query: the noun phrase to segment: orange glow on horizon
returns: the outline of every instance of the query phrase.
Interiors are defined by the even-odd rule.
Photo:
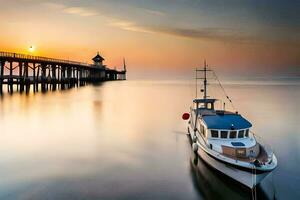
[[[300,52],[298,43],[291,43],[286,37],[281,41],[274,41],[263,39],[245,41],[238,39],[240,37],[227,39],[226,34],[219,36],[219,32],[211,35],[206,35],[208,31],[203,33],[193,29],[169,29],[158,26],[149,27],[140,25],[136,22],[123,20],[112,16],[105,16],[91,10],[82,8],[77,10],[63,9],[67,5],[59,4],[36,4],[31,7],[39,6],[40,10],[36,9],[25,18],[17,8],[4,10],[0,15],[0,24],[2,28],[0,38],[0,51],[12,52],[91,63],[91,59],[99,51],[105,59],[104,63],[110,67],[121,67],[124,56],[131,72],[144,70],[148,71],[161,69],[177,72],[188,71],[202,65],[204,58],[213,66],[225,71],[242,72],[268,70],[276,73],[288,69],[296,69],[300,62],[299,56]],[[28,47],[33,45],[39,49],[29,51]],[[164,18],[165,14],[156,12],[160,18]],[[210,23],[204,20],[203,26]],[[9,21],[6,16],[13,16]],[[253,28],[255,33],[256,24]]]

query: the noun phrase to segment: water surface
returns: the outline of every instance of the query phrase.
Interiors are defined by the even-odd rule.
[[[188,111],[195,89],[192,82],[184,81],[124,81],[122,82],[109,82],[96,86],[89,86],[63,91],[49,92],[45,94],[40,93],[5,95],[0,99],[0,132],[1,136],[0,155],[0,199],[8,200],[23,199],[177,199],[250,199],[252,194],[240,188],[229,180],[224,179],[209,168],[191,152],[189,141],[186,135],[186,124],[181,119],[182,113]],[[253,123],[255,132],[272,146],[279,160],[279,166],[264,184],[269,192],[275,195],[277,199],[300,199],[300,171],[298,167],[300,160],[300,129],[298,116],[300,112],[300,84],[235,84],[224,85],[238,110]],[[220,96],[221,91],[213,91],[210,95]],[[257,196],[265,199],[264,194],[258,191]]]

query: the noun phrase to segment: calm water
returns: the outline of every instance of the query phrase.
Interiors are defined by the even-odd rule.
[[[251,199],[251,193],[246,192],[228,180],[222,178],[208,167],[192,153],[188,139],[185,133],[186,127],[181,118],[182,113],[187,111],[194,94],[193,84],[189,82],[149,81],[126,81],[124,82],[110,82],[97,86],[88,86],[73,90],[23,95],[6,95],[0,99],[0,199],[8,200],[25,199],[147,199]],[[300,199],[300,193],[300,129],[299,120],[300,84],[248,84],[244,85],[238,84],[224,85],[238,110],[254,124],[254,131],[263,137],[274,149],[279,161],[279,166],[273,174],[267,178],[263,185],[267,188],[268,194],[275,194],[277,199]],[[259,189],[257,197],[266,198]]]

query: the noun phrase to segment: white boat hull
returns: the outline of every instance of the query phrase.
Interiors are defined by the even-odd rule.
[[[197,151],[197,152],[201,159],[205,161],[207,164],[215,169],[231,178],[240,183],[246,186],[251,189],[253,188],[263,180],[269,173],[270,172],[268,172],[257,174],[242,170],[236,168],[228,164],[221,162],[210,156],[202,149],[199,147]]]

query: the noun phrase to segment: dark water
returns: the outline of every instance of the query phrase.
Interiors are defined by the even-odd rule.
[[[187,111],[194,96],[194,88],[192,82],[144,81],[127,81],[125,82],[110,82],[97,86],[90,86],[64,91],[23,95],[4,95],[0,101],[0,199],[8,200],[23,199],[162,199],[250,199],[252,194],[219,175],[209,168],[191,152],[190,144],[185,133],[186,127],[181,118],[182,113]],[[300,199],[300,193],[300,125],[298,116],[300,112],[300,84],[230,84],[224,85],[239,111],[253,123],[255,132],[272,146],[278,158],[279,166],[262,184],[267,190],[267,196],[258,188],[257,197],[263,199],[269,196],[279,199]]]

